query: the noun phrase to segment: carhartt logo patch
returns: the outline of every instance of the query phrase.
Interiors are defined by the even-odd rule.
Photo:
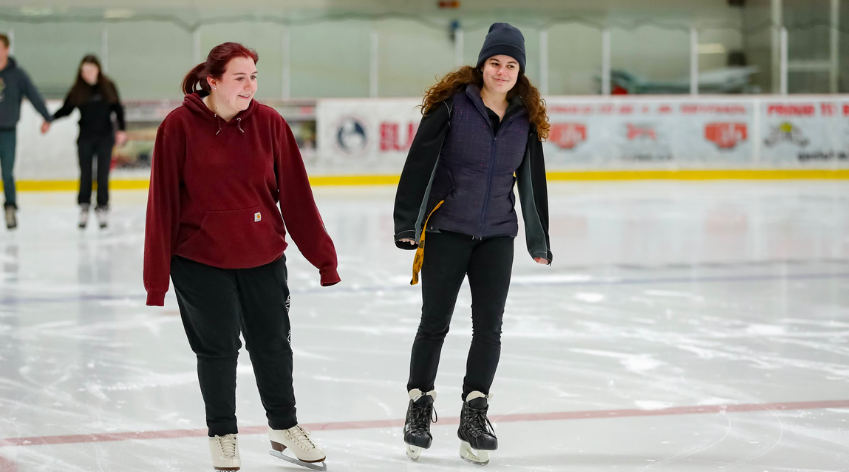
[[[260,212],[258,212],[254,214],[254,222],[260,222],[262,218]]]

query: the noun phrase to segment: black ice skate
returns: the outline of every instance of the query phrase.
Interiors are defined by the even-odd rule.
[[[430,432],[430,426],[431,422],[437,422],[438,417],[433,406],[436,395],[436,391],[424,392],[418,389],[414,389],[409,392],[410,400],[408,407],[404,429],[404,440],[407,445],[406,454],[413,460],[417,460],[421,454],[423,449],[428,449],[432,443],[432,436]]]
[[[488,405],[488,397],[480,392],[474,391],[467,396],[462,408],[458,436],[461,441],[460,454],[464,460],[479,465],[486,465],[489,461],[489,451],[497,450],[498,444],[492,425],[487,417]]]

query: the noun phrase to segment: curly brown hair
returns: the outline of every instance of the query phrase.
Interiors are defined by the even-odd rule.
[[[436,83],[425,91],[423,101],[420,106],[423,116],[436,105],[444,101],[458,92],[468,84],[474,84],[480,88],[483,88],[483,76],[480,70],[471,66],[464,66],[447,74]],[[548,138],[550,126],[548,120],[545,103],[538,90],[523,73],[520,73],[515,86],[509,91],[507,96],[508,100],[516,96],[521,97],[529,115],[529,120],[536,128],[539,140],[543,141]]]

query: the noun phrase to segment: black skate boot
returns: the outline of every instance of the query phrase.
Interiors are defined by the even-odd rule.
[[[480,392],[474,391],[467,396],[462,408],[458,436],[461,441],[460,454],[463,459],[478,465],[486,465],[489,461],[489,451],[497,450],[498,444],[492,425],[487,417],[488,405],[488,397]]]
[[[407,445],[406,454],[413,460],[417,460],[421,454],[423,449],[428,449],[432,443],[432,436],[430,432],[430,424],[437,422],[438,418],[433,405],[436,395],[436,391],[422,392],[418,389],[414,389],[409,392],[410,400],[408,407],[404,429],[404,440]]]

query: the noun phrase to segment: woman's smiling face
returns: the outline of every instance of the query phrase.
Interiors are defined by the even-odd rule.
[[[520,69],[518,63],[514,58],[504,55],[498,55],[488,58],[485,62],[482,68],[484,87],[490,91],[499,94],[507,93],[514,87],[517,81]]]
[[[230,60],[222,77],[218,80],[211,79],[210,84],[215,88],[216,101],[237,112],[246,110],[257,90],[257,69],[253,59],[246,57],[237,57]]]

